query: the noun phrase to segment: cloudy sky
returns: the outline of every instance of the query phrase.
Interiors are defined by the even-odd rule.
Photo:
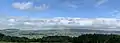
[[[117,14],[117,18],[118,17],[120,10],[119,2],[120,0],[0,0],[0,7],[1,5],[0,10],[0,14],[3,15],[18,16],[23,16],[38,17],[43,17],[41,18],[46,17],[80,17],[89,18],[104,17],[116,17]]]
[[[30,22],[36,21],[32,19],[38,18],[36,19],[38,20],[42,18],[47,18],[62,17],[80,18],[119,18],[120,14],[120,8],[119,4],[120,0],[0,0],[0,22],[1,26],[0,24],[0,29],[3,28],[22,28],[33,29],[31,28],[37,29],[41,27],[38,23],[34,22],[35,25],[31,25],[32,23]],[[88,20],[87,24],[89,22]]]

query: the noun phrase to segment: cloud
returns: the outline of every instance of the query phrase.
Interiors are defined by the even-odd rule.
[[[75,28],[78,29],[76,28],[80,29],[82,27],[92,29],[94,28],[99,30],[100,28],[103,29],[107,29],[105,28],[109,29],[113,29],[115,28],[109,28],[112,27],[116,27],[116,29],[119,28],[120,28],[120,24],[119,26],[120,22],[120,20],[115,18],[86,18],[88,19],[84,18],[51,18],[47,19],[43,18],[44,19],[36,18],[38,19],[33,18],[19,17],[13,17],[15,18],[11,17],[6,17],[8,18],[0,18],[0,25],[1,23],[0,28],[3,29],[1,28],[5,29],[12,28],[27,29],[32,29],[30,30],[35,29],[56,29],[54,28],[58,29],[62,29],[60,28],[64,29],[68,28],[67,29]]]
[[[64,0],[63,3],[64,6],[65,4],[65,7],[76,9],[82,6],[80,5],[83,5],[82,2],[82,0]]]
[[[21,3],[20,2],[16,2],[12,4],[13,7],[18,9],[23,10],[31,9],[33,7],[33,3],[29,2],[25,2]]]
[[[39,10],[45,10],[49,8],[49,6],[45,4],[43,4],[39,6],[35,6],[34,9]]]
[[[41,29],[39,30],[43,29],[42,30],[46,29],[44,30],[49,29],[75,29],[73,28],[80,29],[99,29],[97,30],[101,29],[106,30],[112,29],[116,29],[120,28],[120,19],[112,18],[69,18],[71,17],[67,18],[63,17],[62,18],[58,17],[52,18],[32,18],[28,17],[30,18],[26,17],[18,17],[14,16],[16,17],[12,16],[14,17],[7,16],[7,17],[0,18],[0,29],[5,29],[14,28],[19,29],[17,28],[22,29],[30,30],[35,29]]]
[[[67,4],[68,7],[73,8],[78,8],[78,6],[74,4]]]
[[[107,2],[109,0],[98,0],[95,5],[97,7],[98,7],[103,4]]]
[[[113,15],[111,16],[115,18],[120,18],[119,15],[120,17],[120,11],[119,10],[115,10],[109,13]]]
[[[10,19],[7,21],[11,22],[15,22],[16,20],[14,19]]]
[[[13,8],[15,8],[21,10],[45,10],[49,8],[50,7],[46,4],[41,4],[38,6],[37,6],[32,2],[16,2],[12,4]]]

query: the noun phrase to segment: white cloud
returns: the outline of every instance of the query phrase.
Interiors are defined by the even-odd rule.
[[[71,8],[76,9],[80,7],[80,3],[82,3],[75,0],[71,1],[72,0],[66,0],[68,1],[64,1],[63,4],[63,6],[64,4],[66,8],[67,7]]]
[[[116,10],[113,11],[109,13],[116,14],[120,12],[120,11]]]
[[[41,10],[45,10],[49,8],[49,6],[45,4],[43,4],[39,6],[35,6],[34,9]]]
[[[15,22],[16,20],[14,19],[10,19],[7,21],[11,22]]]
[[[97,7],[98,7],[103,4],[107,2],[109,0],[98,0],[96,4],[94,5]]]
[[[74,8],[78,8],[78,6],[73,4],[68,4],[68,7]]]
[[[119,26],[120,22],[120,19],[112,18],[86,18],[88,19],[84,18],[67,18],[61,17],[63,18],[56,18],[58,17],[54,18],[50,18],[48,19],[42,18],[44,19],[36,18],[37,19],[33,18],[19,17],[6,17],[8,18],[4,17],[6,18],[0,18],[0,30],[2,28],[9,29],[7,28],[12,28],[27,29],[44,29],[42,28],[46,29],[49,28],[50,29],[57,28],[55,29],[60,28],[64,29],[69,28],[78,28],[79,26],[79,28],[83,26],[84,27],[88,28],[89,26],[89,29],[94,29],[91,27],[94,27],[99,30],[100,28],[103,29],[107,30],[112,29],[116,29],[120,28],[120,24]],[[71,24],[68,23],[72,22],[71,23]],[[55,21],[58,20],[60,21]]]
[[[34,23],[26,22],[23,23],[26,25],[34,25]]]
[[[115,10],[109,13],[113,16],[112,17],[116,18],[120,18],[120,11],[119,10]]]
[[[13,8],[19,9],[22,10],[45,10],[49,8],[50,7],[46,4],[41,4],[38,6],[37,6],[32,2],[16,2],[12,4]]]
[[[33,3],[31,2],[27,2],[19,3],[21,2],[16,2],[12,4],[13,7],[18,9],[23,10],[31,9],[33,7]]]

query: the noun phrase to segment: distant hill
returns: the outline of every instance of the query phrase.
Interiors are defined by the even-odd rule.
[[[82,34],[95,34],[93,33],[100,34],[120,34],[120,31],[110,31],[98,30],[84,29],[58,29],[44,30],[26,30],[12,29],[3,29],[5,30],[1,30],[0,33],[2,33],[6,35],[13,36],[25,37],[32,38],[37,38],[45,36],[53,36],[57,35],[64,36],[78,36]]]

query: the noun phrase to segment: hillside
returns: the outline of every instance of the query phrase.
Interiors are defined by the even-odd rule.
[[[17,43],[21,42],[23,43],[30,42],[42,43],[40,42],[44,43],[48,42],[46,43],[57,43],[55,42],[60,43],[120,43],[120,35],[115,35],[109,34],[111,35],[105,34],[85,34],[78,36],[80,37],[76,37],[62,36],[49,36],[41,38],[33,39],[35,38],[30,39],[23,37],[7,36],[5,35],[0,33],[0,42],[9,42],[7,43],[12,42],[19,42]]]
[[[95,34],[93,33],[98,34],[115,34],[119,35],[120,33],[120,31],[110,31],[98,30],[84,29],[60,29],[59,31],[59,29],[45,30],[25,30],[11,29],[4,29],[6,30],[1,30],[0,33],[2,33],[9,36],[14,36],[21,37],[34,38],[41,38],[45,36],[57,36],[55,35],[60,36],[64,36],[77,37],[80,35],[85,34]]]

